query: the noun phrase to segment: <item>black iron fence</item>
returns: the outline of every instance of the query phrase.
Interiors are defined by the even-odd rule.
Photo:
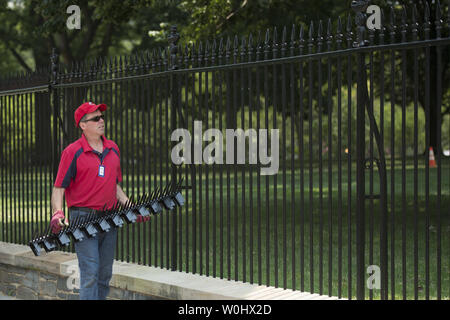
[[[106,136],[118,143],[122,154],[123,187],[128,195],[147,193],[173,179],[184,179],[185,206],[171,213],[156,216],[148,223],[121,228],[116,254],[119,260],[233,280],[357,299],[448,299],[450,295],[450,158],[450,89],[450,11],[437,0],[434,6],[395,8],[381,14],[381,30],[366,29],[364,12],[355,8],[357,15],[334,21],[318,22],[241,37],[226,38],[192,44],[180,44],[176,28],[172,29],[167,48],[126,56],[85,61],[69,66],[59,63],[55,51],[50,66],[29,74],[0,77],[1,241],[26,244],[37,233],[42,233],[49,224],[50,195],[61,151],[79,136],[73,122],[73,112],[83,101],[106,102]],[[184,140],[172,133],[184,128]]]

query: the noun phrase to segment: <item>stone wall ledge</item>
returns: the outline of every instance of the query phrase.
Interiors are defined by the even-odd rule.
[[[111,289],[109,299],[164,299],[187,300],[315,300],[338,300],[338,298],[328,296],[266,286],[210,277],[202,275],[176,271],[124,262],[115,261],[113,267],[113,276],[110,283]],[[28,297],[39,299],[52,299],[49,293],[52,289],[55,294],[55,299],[69,299],[76,298],[77,292],[76,288],[73,292],[65,292],[59,287],[64,286],[64,280],[71,276],[71,279],[76,281],[79,277],[73,272],[78,269],[78,262],[75,254],[59,251],[44,253],[40,256],[36,257],[28,246],[8,243],[0,242],[0,281],[3,288],[13,288],[17,289],[12,295],[16,296],[21,292],[26,292]],[[23,273],[28,278],[33,278],[33,272],[38,274],[36,282],[39,288],[32,287],[32,281],[18,280],[10,280],[17,283],[8,283],[7,279],[15,278],[12,275]],[[47,290],[43,296],[42,288]],[[42,282],[49,281],[49,286]],[[58,291],[51,285],[58,286]],[[25,286],[16,282],[22,282]]]

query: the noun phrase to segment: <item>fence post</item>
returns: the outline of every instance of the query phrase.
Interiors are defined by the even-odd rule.
[[[54,87],[57,83],[58,74],[59,58],[55,48],[52,49],[52,54],[50,58],[51,62],[51,70],[49,90],[50,100],[51,105],[50,107],[53,112],[53,132],[52,155],[52,171],[53,175],[52,180],[53,182],[56,178],[59,162],[59,157],[58,129],[59,107],[59,103],[57,93],[57,91]]]
[[[171,127],[172,133],[177,127],[177,119],[176,117],[178,105],[178,78],[175,73],[171,73],[170,77],[171,99],[170,119],[171,123]],[[171,27],[170,33],[168,40],[170,44],[170,70],[173,71],[178,69],[177,59],[178,47],[178,42],[180,35],[178,34],[176,24]],[[173,271],[177,270],[177,216],[178,210],[176,207],[172,215],[171,231],[172,233],[171,260],[171,268]],[[177,180],[177,169],[174,163],[172,161],[171,166],[171,180],[176,183]],[[177,142],[174,140],[171,144],[171,150]]]
[[[367,81],[365,69],[365,54],[362,52],[357,52],[357,91],[356,146],[357,177],[356,186],[357,193],[356,204],[356,244],[357,264],[356,268],[357,274],[356,297],[359,301],[365,299],[365,223],[365,133],[365,108],[367,95],[365,91],[367,84],[364,82]],[[365,13],[368,5],[368,1],[352,1],[352,8],[356,14],[355,20],[357,31],[357,40],[353,47],[359,47],[364,46],[364,39],[366,14]]]

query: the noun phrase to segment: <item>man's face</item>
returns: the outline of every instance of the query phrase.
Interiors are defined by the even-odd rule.
[[[94,121],[98,119],[97,117],[102,115],[101,111],[97,109],[97,110],[91,113],[86,114],[84,120],[80,122],[80,126],[84,133],[91,135],[100,135],[98,136],[104,135],[105,128],[105,124],[104,120],[100,117],[99,121]]]

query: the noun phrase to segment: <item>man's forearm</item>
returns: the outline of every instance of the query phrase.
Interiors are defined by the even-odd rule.
[[[53,187],[51,199],[52,214],[57,211],[63,209],[64,193],[65,189],[63,188]]]
[[[129,200],[125,193],[123,191],[119,184],[117,184],[116,192],[116,196],[120,203],[123,204],[124,204]]]

